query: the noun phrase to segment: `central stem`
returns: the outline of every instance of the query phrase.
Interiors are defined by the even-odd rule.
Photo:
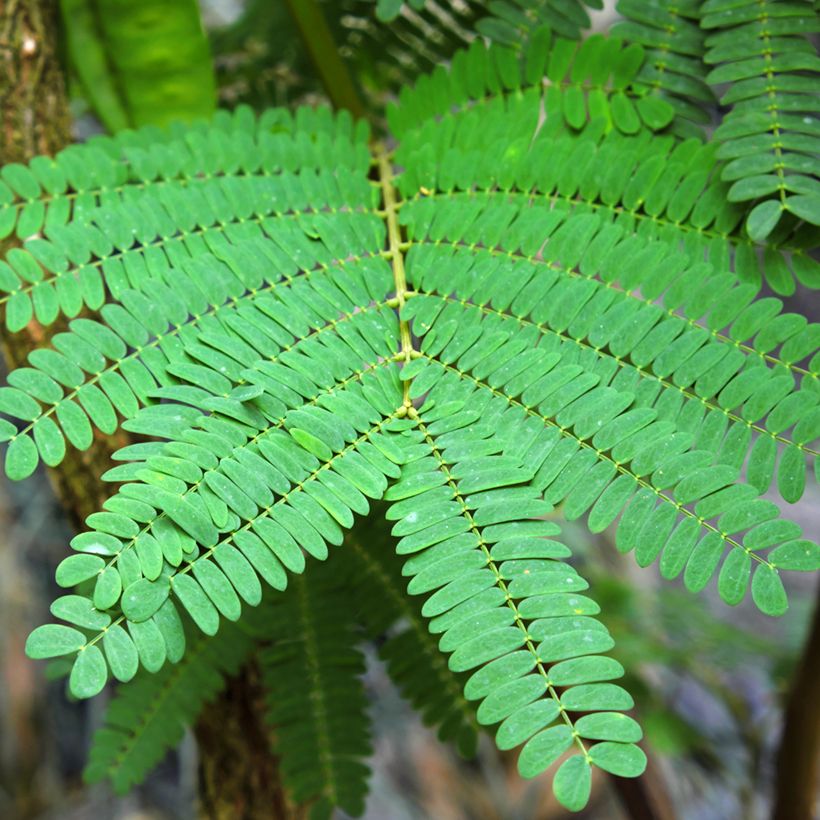
[[[401,346],[401,357],[406,364],[410,361],[414,353],[409,323],[401,318],[401,313],[407,297],[408,291],[405,274],[401,235],[397,217],[398,203],[396,189],[393,183],[393,172],[388,153],[383,143],[379,143],[374,146],[374,154],[377,160],[385,216],[388,232],[388,255],[392,264],[395,288],[395,301],[399,315]],[[410,409],[412,405],[409,395],[410,381],[404,381],[404,406]]]

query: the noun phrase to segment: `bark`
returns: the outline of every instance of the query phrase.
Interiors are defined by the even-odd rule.
[[[209,820],[298,820],[306,815],[288,803],[279,777],[278,762],[271,752],[268,728],[265,724],[263,695],[257,668],[252,663],[231,681],[214,703],[208,705],[199,720],[196,731],[200,754],[200,773],[199,780],[200,816]]]
[[[0,114],[2,125],[2,143],[0,147],[0,159],[3,163],[24,161],[40,153],[52,153],[65,145],[70,140],[70,121],[63,76],[57,53],[57,0],[0,0],[0,59],[2,63],[0,87]]]
[[[783,732],[778,755],[773,820],[805,820],[816,816],[815,809],[817,800],[818,766],[820,755],[820,704],[817,688],[820,677],[820,600],[817,601],[810,630],[785,708]]]
[[[70,120],[62,73],[57,53],[56,32],[57,0],[0,0],[0,165],[12,162],[24,162],[39,153],[57,151],[70,140]],[[1,773],[6,809],[24,818],[39,815],[48,804],[37,784],[43,765],[50,751],[40,718],[44,710],[44,691],[34,674],[33,665],[24,662],[23,641],[30,624],[29,614],[35,607],[25,594],[29,589],[19,582],[24,573],[16,557],[7,553],[2,558],[5,580],[2,619],[11,630],[0,643],[4,673],[3,689],[4,748]],[[0,316],[0,340],[8,367],[20,364],[42,336],[42,328],[33,327],[11,339]],[[0,242],[0,257],[16,241]],[[2,546],[11,552],[12,547],[3,540]]]
[[[63,72],[58,53],[57,0],[0,0],[0,58],[2,62],[0,89],[0,139],[0,159],[3,163],[24,162],[39,154],[54,154],[71,140],[70,119]],[[125,443],[125,436],[109,437],[98,435],[90,449],[83,453],[73,452],[59,468],[49,471],[50,478],[67,513],[75,526],[80,526],[85,517],[100,508],[108,493],[100,477],[110,464],[111,452]],[[30,351],[46,344],[54,334],[65,329],[65,322],[57,322],[46,329],[34,319],[22,332],[12,335],[2,330],[2,340],[7,366],[11,368],[24,365]]]

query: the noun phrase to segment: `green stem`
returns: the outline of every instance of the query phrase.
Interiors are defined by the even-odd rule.
[[[396,308],[400,315],[406,299],[407,288],[402,247],[401,231],[396,214],[400,205],[393,182],[393,172],[385,146],[378,142],[373,148],[373,153],[378,163],[379,177],[382,190],[383,207],[387,224],[389,248],[388,253],[391,260],[394,274]],[[414,353],[409,322],[400,318],[401,355],[405,363],[409,362]],[[409,396],[410,381],[404,381],[404,406],[409,410],[413,407]]]
[[[357,119],[365,116],[365,110],[346,65],[341,58],[320,6],[316,0],[285,0],[286,5],[298,29],[312,61],[321,79],[328,96],[336,109],[348,109]]]

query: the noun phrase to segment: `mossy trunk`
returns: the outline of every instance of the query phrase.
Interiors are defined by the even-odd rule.
[[[208,820],[299,820],[305,816],[301,810],[290,805],[282,787],[276,758],[272,755],[268,738],[269,728],[265,725],[263,695],[256,666],[252,663],[232,679],[216,701],[206,707],[196,727],[196,735],[200,751],[199,815]]]
[[[57,0],[0,0],[0,101],[0,116],[2,124],[2,143],[0,147],[0,159],[3,163],[24,161],[39,153],[52,153],[65,145],[70,139],[70,121],[63,74],[57,52]]]
[[[0,147],[0,164],[26,161],[38,154],[54,154],[71,140],[70,118],[63,71],[58,52],[58,17],[57,0],[0,0],[0,115],[2,123]],[[58,495],[74,525],[79,527],[86,516],[98,509],[108,494],[100,478],[110,463],[111,451],[124,443],[125,439],[98,435],[90,449],[82,453],[75,452],[57,469],[48,472]],[[7,333],[3,325],[2,342],[7,365],[10,369],[24,365],[30,351],[47,343],[55,333],[65,329],[65,321],[46,328],[33,319],[24,330],[13,335]],[[0,243],[4,252],[15,240]]]
[[[71,125],[63,69],[59,55],[58,0],[0,0],[0,163],[25,162],[37,154],[54,154],[71,141]],[[253,670],[247,670],[231,682],[226,692],[204,713],[197,731],[200,747],[200,810],[203,817],[236,820],[259,818],[296,818],[296,814],[286,808],[275,759],[271,756],[266,739],[261,699]],[[107,436],[98,433],[90,449],[81,453],[73,449],[60,467],[48,471],[61,503],[73,524],[79,528],[87,515],[99,509],[112,490],[100,478],[111,463],[111,452],[126,443],[125,435]],[[8,335],[2,322],[0,336],[8,368],[24,365],[30,350],[45,345],[54,334],[65,329],[67,323],[58,321],[47,329],[34,320],[22,332]],[[0,242],[2,254],[18,240]]]

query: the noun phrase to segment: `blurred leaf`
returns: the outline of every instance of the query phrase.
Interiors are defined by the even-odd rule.
[[[175,120],[189,120],[209,116],[216,106],[215,82],[209,47],[202,28],[197,0],[176,0],[172,3],[150,0],[61,0],[61,11],[70,63],[92,108],[110,131],[117,131],[127,127],[152,124],[163,125]]]

